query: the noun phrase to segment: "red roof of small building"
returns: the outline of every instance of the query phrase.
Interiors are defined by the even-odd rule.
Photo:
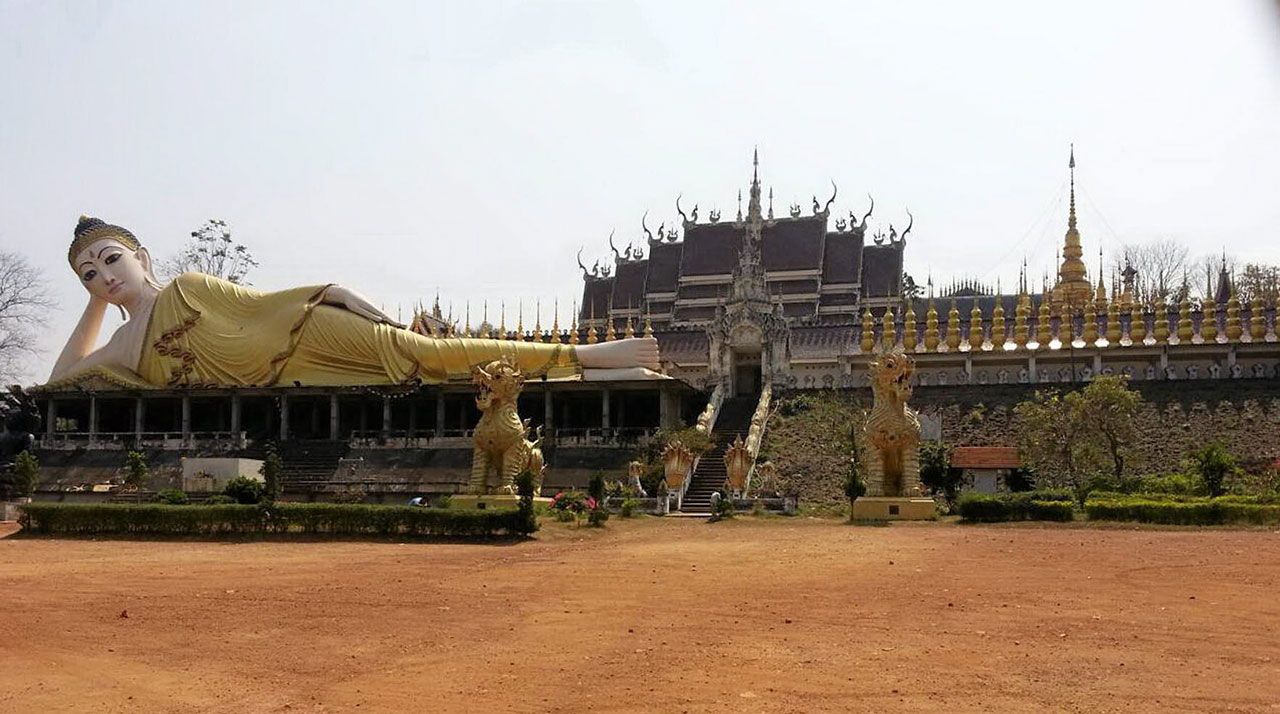
[[[954,448],[951,453],[950,466],[957,468],[980,469],[1004,469],[1017,468],[1021,466],[1016,447],[992,446],[968,446]]]

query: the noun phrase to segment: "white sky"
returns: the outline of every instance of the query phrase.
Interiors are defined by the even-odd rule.
[[[24,253],[44,270],[60,300],[34,377],[43,379],[86,299],[64,259],[76,218],[84,212],[131,228],[158,256],[170,255],[207,217],[225,218],[263,264],[249,279],[266,290],[333,280],[361,290],[392,312],[440,292],[459,315],[468,298],[477,323],[482,299],[497,305],[542,297],[545,323],[555,297],[566,321],[581,284],[573,255],[585,244],[588,264],[609,254],[605,238],[616,228],[620,245],[640,237],[640,215],[672,225],[676,195],[731,216],[750,175],[750,149],[760,145],[762,179],[775,188],[777,212],[840,185],[835,215],[865,212],[868,191],[878,203],[871,225],[904,224],[907,207],[917,218],[907,250],[908,268],[919,280],[971,276],[1013,285],[1024,254],[1036,277],[1050,269],[1064,230],[1067,146],[1076,142],[1081,226],[1088,264],[1120,243],[1170,235],[1205,253],[1226,250],[1244,260],[1280,262],[1280,11],[1267,2],[879,3],[800,4],[565,2],[526,3],[74,2],[0,0],[0,247]]]

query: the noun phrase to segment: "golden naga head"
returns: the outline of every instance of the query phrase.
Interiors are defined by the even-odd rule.
[[[494,403],[514,403],[523,388],[524,378],[516,364],[507,356],[484,365],[473,367],[473,383],[481,387],[475,401],[479,409],[486,410]]]
[[[880,354],[869,366],[872,376],[872,388],[877,393],[895,397],[903,402],[911,396],[912,390],[910,379],[914,372],[914,360],[899,349],[895,349]]]

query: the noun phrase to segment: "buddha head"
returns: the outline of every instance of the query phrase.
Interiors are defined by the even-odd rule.
[[[160,289],[160,285],[154,275],[151,257],[146,249],[129,230],[92,217],[80,216],[68,254],[69,262],[90,294],[111,304],[121,306],[131,304],[144,292]]]

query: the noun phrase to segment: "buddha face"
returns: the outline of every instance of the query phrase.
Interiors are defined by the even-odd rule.
[[[87,291],[93,296],[115,305],[127,305],[133,303],[143,292],[153,288],[155,283],[149,254],[145,248],[139,247],[136,251],[112,238],[104,238],[91,244],[77,256],[75,263],[77,272]]]

